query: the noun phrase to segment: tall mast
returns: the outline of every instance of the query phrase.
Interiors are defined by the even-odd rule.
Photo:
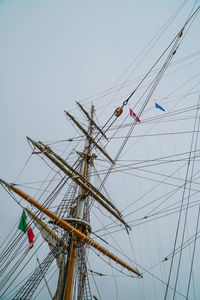
[[[13,191],[46,215],[51,219],[49,223],[57,226],[63,228],[67,237],[67,247],[66,245],[67,258],[63,252],[63,262],[61,267],[59,267],[59,275],[56,293],[53,299],[60,300],[70,300],[78,294],[78,300],[81,300],[83,296],[90,294],[90,298],[86,298],[91,300],[91,292],[88,285],[88,280],[86,264],[86,247],[89,245],[108,257],[115,262],[138,276],[142,277],[138,270],[129,265],[99,244],[90,238],[89,234],[91,230],[89,219],[89,196],[96,201],[105,209],[109,212],[124,225],[126,229],[129,227],[116,207],[94,186],[89,182],[89,170],[93,163],[95,156],[91,153],[91,149],[97,144],[93,137],[93,127],[103,135],[94,121],[94,107],[92,104],[90,115],[86,113],[89,123],[88,131],[81,127],[77,121],[71,115],[69,116],[82,131],[86,131],[86,138],[85,147],[83,153],[77,152],[80,156],[77,166],[71,166],[48,146],[40,142],[36,142],[28,138],[29,141],[34,145],[34,149],[36,148],[40,151],[33,154],[43,154],[63,172],[71,179],[74,186],[73,193],[69,197],[69,206],[63,205],[63,217],[59,212],[55,213],[52,212],[25,193],[14,186],[0,179],[0,183],[4,184],[9,190]],[[98,145],[98,150],[111,161],[113,161],[106,152]],[[74,279],[78,279],[78,290]],[[66,201],[65,196],[63,201]],[[78,277],[74,276],[78,274]]]
[[[74,234],[75,233],[72,233],[69,246],[68,260],[67,263],[67,273],[65,289],[64,300],[71,300],[73,287],[73,282],[75,265],[77,250],[77,239]],[[87,139],[89,140],[86,140],[86,146],[83,165],[83,176],[86,180],[87,179],[89,167],[89,162],[91,155],[91,139]],[[77,201],[76,218],[81,219],[79,220],[83,219],[83,213],[85,204],[86,194],[85,196],[86,192],[82,187],[81,191],[80,196]],[[94,111],[94,107],[92,104],[91,109],[91,113],[90,117],[91,121],[90,121],[88,133],[91,138],[92,136],[92,127]],[[76,223],[75,227],[82,231],[82,228],[81,223]]]

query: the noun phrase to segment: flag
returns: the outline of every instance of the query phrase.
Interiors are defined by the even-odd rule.
[[[32,248],[33,246],[33,242],[34,234],[31,227],[29,227],[27,231],[27,233],[29,241],[29,247]]]
[[[159,109],[163,111],[166,111],[164,108],[159,105],[160,104],[155,103],[155,108]]]
[[[24,232],[28,231],[27,230],[26,217],[25,211],[23,211],[20,221],[18,228],[19,229],[23,231]]]
[[[131,108],[129,108],[130,112],[130,116],[132,116],[137,122],[141,122],[139,118],[133,111]]]
[[[33,246],[34,233],[33,232],[31,227],[28,228],[26,221],[26,217],[27,219],[26,214],[24,210],[23,211],[20,221],[18,228],[19,229],[23,231],[25,233],[27,232],[29,243],[29,248],[32,248]]]

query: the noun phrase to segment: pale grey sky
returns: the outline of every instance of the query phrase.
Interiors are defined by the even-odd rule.
[[[0,5],[0,81],[1,85],[0,92],[1,105],[0,114],[1,141],[0,154],[0,177],[9,182],[15,182],[31,152],[25,136],[44,141],[65,139],[74,135],[73,128],[65,118],[64,111],[75,109],[77,100],[88,106],[91,100],[86,98],[113,87],[122,74],[119,84],[132,79],[132,84],[116,93],[97,99],[93,96],[94,103],[100,113],[98,117],[101,125],[117,106],[119,106],[136,86],[134,79],[145,74],[181,28],[188,16],[195,1],[134,0],[68,1],[37,0],[33,1],[17,0],[1,0]],[[152,110],[157,95],[170,111],[176,103],[161,99],[183,84],[175,95],[184,95],[192,90],[197,93],[186,99],[182,107],[196,105],[199,91],[198,83],[200,66],[197,55],[193,60],[188,60],[188,66],[175,74],[173,71],[183,66],[176,66],[172,69],[172,75],[165,78],[159,86],[144,115],[144,120],[159,115]],[[141,284],[138,280],[117,278],[118,292],[114,281],[106,278],[97,279],[100,289],[102,300],[111,299],[127,300],[132,299],[159,299],[165,288],[158,281],[153,280],[148,273]],[[21,214],[21,208],[0,188],[0,195],[1,206],[0,215],[0,242],[14,223]],[[199,33],[199,14],[184,38],[173,61],[180,60],[200,50]],[[155,35],[184,2],[184,8],[170,24],[142,63],[134,70],[141,57],[137,59],[133,65],[134,60],[148,44]],[[174,152],[181,150],[175,145],[176,137],[170,145],[162,141],[154,142],[144,142],[138,147],[135,154],[138,159],[141,152],[139,147],[143,147],[142,153],[143,157],[150,152],[156,155],[156,148],[165,156],[167,147]],[[144,231],[148,237],[148,245],[153,246],[148,228],[143,228],[134,233],[133,241],[139,245],[135,252],[142,252],[142,258],[137,261],[145,267],[151,266],[157,261],[152,254],[150,263],[142,259],[148,255],[142,241]],[[167,131],[170,127],[172,131],[192,129],[193,124],[175,125],[157,126],[157,132]],[[151,184],[147,183],[145,187],[138,185],[136,193],[138,198],[143,191],[150,188]],[[39,163],[34,164],[32,178],[37,178]],[[123,192],[128,203],[130,193],[125,188]],[[143,90],[129,103],[133,106]],[[185,145],[188,139],[184,136],[180,141],[180,145]],[[132,147],[127,145],[126,151],[131,158]],[[99,261],[99,271],[104,272],[105,268]],[[136,134],[144,134],[144,129],[140,127]],[[196,75],[196,79],[186,84],[187,80]],[[40,300],[49,299],[41,295],[36,299]],[[109,107],[109,112],[104,111],[105,106]],[[159,251],[162,252],[164,246],[160,245]],[[112,195],[117,197],[117,190]],[[124,203],[118,203],[120,208]],[[163,273],[163,279],[168,276]],[[77,108],[74,113],[78,116]],[[92,294],[97,295],[96,290]]]

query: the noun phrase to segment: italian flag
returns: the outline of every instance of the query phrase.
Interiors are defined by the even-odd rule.
[[[25,233],[27,232],[29,243],[29,248],[32,248],[33,246],[34,232],[33,234],[32,228],[27,226],[26,218],[27,218],[25,211],[23,211],[20,221],[18,228],[19,229]]]

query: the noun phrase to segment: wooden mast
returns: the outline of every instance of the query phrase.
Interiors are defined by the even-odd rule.
[[[69,247],[70,251],[68,255],[67,274],[67,276],[65,290],[64,300],[71,300],[72,293],[73,287],[74,269],[75,265],[77,248],[76,247],[77,239],[73,232],[72,234],[71,241]],[[77,213],[76,217],[79,219],[83,219],[83,212],[85,203],[85,198],[86,190],[82,187],[81,194],[81,198],[80,196],[77,202]],[[88,139],[87,144],[87,152],[84,159],[84,165],[83,176],[86,180],[87,179],[89,164],[89,159],[91,152],[91,139]],[[91,111],[91,115],[90,117],[91,119],[89,127],[89,136],[92,137],[92,123],[94,112],[94,107],[92,104]],[[82,231],[82,229],[80,226],[79,230]],[[78,225],[77,223],[76,228]]]

